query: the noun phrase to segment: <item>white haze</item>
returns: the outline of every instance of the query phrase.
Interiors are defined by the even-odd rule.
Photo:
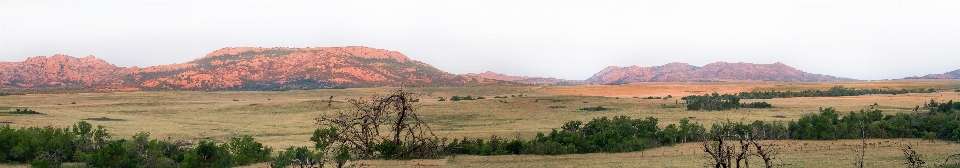
[[[672,62],[684,62],[699,66],[715,62],[783,63],[808,72],[861,79],[887,79],[946,72],[960,68],[960,1],[479,1],[19,1],[1,0],[0,5],[0,61],[19,61],[32,56],[63,54],[79,57],[93,55],[119,66],[147,66],[186,62],[221,48],[242,46],[267,47],[366,46],[402,52],[408,56],[455,74],[490,71],[516,75],[585,79],[607,66],[654,66]]]

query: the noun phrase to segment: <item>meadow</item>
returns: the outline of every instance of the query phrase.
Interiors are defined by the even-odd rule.
[[[820,107],[833,107],[844,113],[864,109],[881,109],[885,114],[898,113],[913,113],[914,107],[923,105],[931,100],[960,100],[960,92],[953,91],[960,86],[960,80],[909,80],[895,81],[816,83],[753,82],[747,81],[696,83],[645,83],[617,85],[551,86],[491,86],[440,88],[403,88],[421,94],[417,110],[438,137],[455,138],[487,138],[494,135],[511,139],[515,138],[530,139],[538,132],[548,132],[572,120],[588,121],[594,118],[624,115],[636,118],[654,117],[659,119],[660,127],[677,123],[682,119],[707,125],[724,121],[786,121],[795,120],[806,114],[816,113]],[[375,94],[385,94],[397,88],[358,88],[354,89],[337,89],[233,92],[158,91],[58,94],[37,94],[0,96],[0,111],[27,108],[44,114],[32,115],[0,113],[0,121],[13,127],[47,126],[64,127],[83,121],[105,126],[115,139],[127,138],[139,132],[150,132],[153,138],[167,138],[191,141],[208,140],[223,142],[232,137],[248,135],[269,146],[279,149],[289,146],[309,146],[311,133],[316,129],[315,119],[321,115],[351,110],[348,100],[368,98]],[[705,155],[698,148],[699,143],[688,143],[638,152],[583,154],[548,156],[527,155],[489,156],[460,156],[431,160],[363,160],[356,164],[378,167],[442,166],[465,167],[580,167],[593,166],[616,167],[696,167],[703,164]],[[774,108],[715,111],[687,111],[679,97],[707,93],[734,93],[748,91],[827,89],[834,86],[869,89],[880,88],[936,88],[939,92],[890,95],[865,95],[861,96],[785,98],[759,100],[746,99],[741,102],[767,102],[773,104]],[[827,167],[850,166],[851,146],[860,142],[855,140],[820,141],[781,140],[773,142],[782,147],[781,160],[790,167]],[[902,159],[898,147],[903,144],[914,144],[927,160],[942,160],[946,155],[960,151],[960,144],[943,141],[924,141],[917,139],[872,139],[866,161],[874,167],[898,166]],[[449,101],[452,96],[469,96],[486,98],[475,100]],[[601,111],[588,111],[580,109],[599,106],[610,109]],[[673,96],[669,99],[641,99],[649,96],[664,97]],[[266,167],[267,163],[252,166]],[[448,101],[437,101],[442,97]]]

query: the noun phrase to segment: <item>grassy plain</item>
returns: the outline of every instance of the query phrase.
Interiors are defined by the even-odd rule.
[[[960,86],[960,80],[911,80],[901,81],[818,83],[740,82],[688,83],[646,83],[622,85],[463,87],[455,88],[406,88],[417,93],[421,93],[419,111],[438,136],[450,138],[483,138],[495,135],[511,139],[517,135],[528,140],[538,132],[547,132],[571,120],[588,121],[593,118],[626,115],[634,118],[653,117],[660,119],[661,126],[674,123],[684,118],[707,125],[721,121],[795,120],[805,114],[814,113],[821,107],[834,107],[843,112],[874,108],[882,109],[885,113],[910,112],[916,107],[932,100],[960,100],[960,93],[952,91]],[[364,98],[388,92],[394,88],[364,88],[360,89],[340,89],[238,92],[193,92],[189,91],[43,94],[0,96],[0,109],[29,108],[45,114],[39,115],[17,115],[0,113],[0,121],[13,127],[46,126],[64,127],[85,120],[95,125],[104,125],[113,135],[114,139],[127,138],[139,132],[150,132],[153,138],[168,138],[195,141],[204,139],[222,142],[230,137],[250,135],[267,145],[280,148],[292,145],[307,147],[310,134],[318,127],[313,121],[317,116],[350,109],[346,100]],[[453,159],[400,161],[363,161],[366,165],[385,166],[402,166],[431,165],[465,167],[575,167],[596,166],[659,167],[675,165],[679,167],[694,167],[702,163],[702,154],[696,152],[697,144],[682,144],[640,152],[613,154],[594,154],[551,156],[459,156]],[[773,104],[775,108],[765,109],[745,109],[725,111],[687,111],[679,98],[683,96],[716,92],[729,93],[757,90],[781,90],[827,89],[837,85],[855,88],[938,88],[941,92],[922,94],[878,95],[819,98],[800,98],[757,100],[743,100],[743,102],[765,101]],[[782,160],[801,167],[832,167],[849,165],[849,149],[837,144],[848,144],[852,141],[777,141],[785,145]],[[898,163],[898,143],[921,143],[917,140],[873,140],[879,143],[868,157],[875,164]],[[920,152],[931,158],[942,157],[947,153],[960,151],[960,144],[948,142],[918,144]],[[438,97],[449,98],[454,95],[475,97],[482,96],[487,99],[466,101],[437,101]],[[613,109],[604,111],[584,111],[579,108],[598,106]],[[663,96],[672,95],[674,99],[642,99],[634,97]],[[821,150],[791,151],[798,146]],[[495,95],[508,97],[495,100]],[[328,106],[330,95],[334,101]]]

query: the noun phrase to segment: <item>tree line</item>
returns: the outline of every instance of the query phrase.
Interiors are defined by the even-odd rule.
[[[225,167],[246,165],[254,163],[269,161],[271,157],[272,148],[263,145],[249,136],[231,138],[229,142],[220,144],[208,141],[202,140],[195,146],[184,141],[150,139],[150,134],[145,132],[138,133],[129,139],[109,140],[111,136],[103,126],[94,127],[84,120],[74,125],[63,128],[47,127],[32,127],[15,129],[7,125],[0,125],[0,163],[30,163],[31,167],[58,167],[65,162],[81,162],[93,167]]]
[[[937,91],[933,88],[920,88],[908,89],[904,88],[900,89],[866,89],[848,88],[841,86],[835,86],[825,91],[809,89],[797,92],[795,91],[761,91],[741,92],[735,95],[742,99],[764,99],[781,98],[804,97],[828,97],[851,96],[856,96],[874,94],[892,94],[923,93],[930,93]]]
[[[625,116],[620,116],[610,119],[606,117],[596,118],[585,124],[580,121],[571,121],[566,123],[559,129],[555,129],[547,134],[539,133],[531,140],[516,139],[508,140],[495,136],[488,139],[456,139],[448,145],[448,149],[458,154],[483,155],[530,154],[545,155],[606,152],[630,152],[687,142],[716,141],[715,137],[754,135],[760,140],[781,140],[785,139],[806,140],[826,140],[872,138],[918,138],[956,141],[960,140],[960,113],[956,112],[960,108],[955,105],[948,110],[941,110],[940,106],[930,108],[932,112],[926,114],[902,113],[884,115],[881,110],[864,110],[842,114],[833,108],[821,108],[818,113],[805,115],[797,120],[786,122],[767,122],[759,120],[747,123],[730,121],[714,124],[708,129],[701,124],[693,123],[686,119],[682,119],[679,124],[671,124],[665,127],[658,127],[656,118],[635,119]]]
[[[685,100],[686,106],[688,110],[700,110],[717,111],[734,109],[739,108],[770,108],[773,106],[766,102],[740,103],[741,97],[735,94],[722,94],[715,93],[711,94],[697,95],[685,96],[680,99]]]

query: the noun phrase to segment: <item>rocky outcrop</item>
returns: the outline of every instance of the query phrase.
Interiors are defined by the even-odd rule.
[[[941,74],[932,74],[926,75],[919,77],[916,76],[904,78],[907,79],[960,79],[960,69],[959,69],[957,70],[956,70],[948,72]]]
[[[597,73],[587,80],[588,82],[605,84],[612,83],[662,82],[716,81],[729,80],[745,80],[768,81],[791,82],[814,82],[837,81],[853,81],[853,79],[845,78],[840,78],[831,76],[807,73],[781,63],[769,64],[735,63],[718,62],[716,63],[708,64],[702,67],[698,67],[684,63],[671,63],[660,66],[646,67],[631,66],[629,67],[618,67],[614,66],[608,67]]]
[[[10,62],[0,63],[0,85],[15,87],[48,87],[77,85],[84,86],[121,86],[124,82],[119,78],[124,74],[129,73],[128,69],[115,66],[93,56],[89,56],[82,58],[77,58],[64,55],[55,55],[50,57],[40,56],[29,58],[22,62]]]
[[[428,86],[458,86],[487,83],[509,84],[503,81],[480,79],[474,77],[450,74],[418,61],[412,60],[398,52],[365,47],[353,46],[347,47],[293,48],[272,48],[250,47],[223,48],[193,61],[177,64],[154,66],[144,68],[134,67],[128,68],[118,67],[93,57],[77,58],[61,55],[49,57],[34,57],[22,62],[0,63],[0,84],[7,87],[26,88],[79,85],[95,87],[99,90],[129,90],[133,89],[162,90],[260,90],[358,87],[403,86],[417,87]]]
[[[489,71],[481,73],[469,73],[463,75],[469,76],[478,77],[497,80],[514,82],[526,84],[541,85],[569,85],[580,84],[585,83],[585,81],[579,80],[571,80],[559,79],[550,77],[546,78],[542,77],[515,76],[511,76],[499,73]]]

